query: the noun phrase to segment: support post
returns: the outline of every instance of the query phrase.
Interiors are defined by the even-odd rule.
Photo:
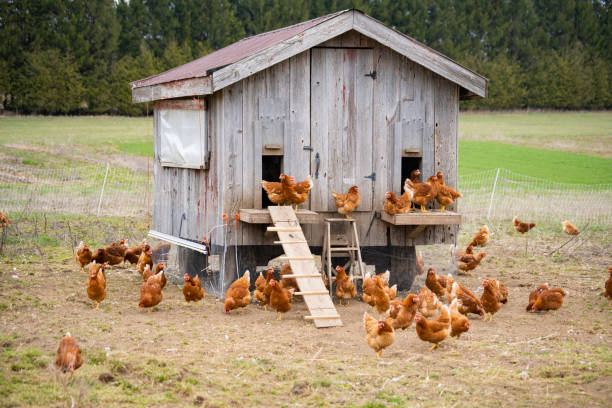
[[[104,180],[102,188],[100,195],[99,200],[97,211],[97,217],[101,216],[100,215],[101,205],[105,187],[109,170],[109,164],[107,161],[106,171]]]
[[[487,215],[487,220],[490,220],[490,217],[492,206],[497,183],[500,170],[500,168],[497,168],[497,170],[493,188],[491,195],[490,202]]]

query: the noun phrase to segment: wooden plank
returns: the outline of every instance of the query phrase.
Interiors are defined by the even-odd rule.
[[[156,101],[165,99],[187,97],[192,96],[212,94],[212,76],[206,76],[204,77],[192,78],[149,86],[132,88],[132,103],[138,103]]]
[[[302,231],[301,228],[291,228],[273,227],[267,227],[267,231],[274,232],[297,232]]]
[[[301,292],[294,292],[294,295],[304,296],[321,295],[328,295],[328,294],[327,290],[323,291],[319,291]],[[319,279],[321,277],[320,273],[319,275]]]
[[[213,91],[221,89],[253,74],[267,68],[307,50],[320,43],[350,30],[353,23],[353,14],[350,10],[302,32],[289,39],[273,45],[265,49],[217,71],[213,72]]]
[[[339,319],[342,317],[338,315],[329,315],[327,316],[304,316],[304,319],[307,320],[326,319]]]
[[[319,277],[319,279],[322,275],[320,273],[318,274],[306,274],[302,275],[288,274],[282,275],[282,278],[286,279],[291,278],[314,278]],[[309,258],[310,261],[313,258]]]
[[[423,66],[429,70],[457,84],[479,96],[483,97],[487,97],[487,86],[488,80],[484,77],[460,65],[438,52],[413,39],[387,27],[378,21],[360,12],[354,12],[353,28],[357,31],[375,40]]]
[[[232,219],[242,200],[242,179],[243,173],[242,168],[244,159],[242,145],[242,123],[243,115],[242,108],[243,104],[242,95],[242,81],[223,90],[223,122],[222,157],[225,163],[222,167],[222,174],[221,183],[223,190],[222,212],[228,214]],[[242,242],[242,236],[238,241],[239,246]]]
[[[326,294],[315,294],[309,295],[304,298],[311,315],[337,315],[337,312],[321,278],[311,278],[297,280],[300,292],[304,293],[313,292],[323,292]],[[275,226],[295,226],[299,225],[294,212],[289,206],[269,207],[270,216],[274,219]],[[301,275],[318,273],[314,260],[299,262],[289,261],[294,275]],[[298,245],[289,245],[283,246],[285,253],[288,257],[304,257],[311,254],[308,245],[306,243]],[[341,320],[315,320],[314,321],[316,327],[326,327],[342,325]],[[304,238],[302,233],[294,233],[278,232],[279,239],[282,241]]]
[[[270,224],[273,222],[268,209],[239,209],[240,221],[244,223],[259,224]],[[304,209],[299,209],[296,215],[300,224],[313,224],[320,223],[321,219],[318,213]]]
[[[354,135],[353,140],[355,152],[355,161],[350,163],[355,180],[353,184],[358,185],[360,189],[361,201],[358,211],[371,211],[373,203],[373,180],[365,177],[370,175],[374,172],[373,159],[373,89],[374,80],[366,75],[374,71],[373,64],[374,54],[372,49],[356,50],[354,77],[353,82],[355,103],[351,110],[350,120],[354,125]],[[345,193],[351,186],[344,185],[347,189],[341,193]]]
[[[327,174],[328,162],[328,131],[327,110],[325,103],[329,89],[326,89],[326,73],[328,68],[327,55],[323,50],[314,48],[311,53],[311,144],[313,151],[311,154],[311,170],[314,180],[314,184],[310,194],[311,208],[314,211],[328,211],[328,205],[327,197],[329,189]]]
[[[461,215],[456,213],[446,211],[443,213],[432,212],[424,214],[415,212],[413,213],[390,215],[385,212],[381,213],[381,219],[386,222],[393,225],[457,225],[461,224]]]

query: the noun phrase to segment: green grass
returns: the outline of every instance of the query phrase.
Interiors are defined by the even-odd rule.
[[[80,145],[90,149],[92,153],[110,153],[120,151],[142,155],[152,155],[152,138],[153,130],[152,117],[144,118],[97,116],[33,116],[29,117],[0,117],[0,145],[11,144],[28,144],[48,147],[53,146],[69,146]]]
[[[460,114],[459,127],[459,140],[497,141],[536,148],[541,148],[578,153],[583,153],[598,156],[612,158],[612,150],[609,146],[612,142],[612,112],[519,112],[497,113],[470,113],[466,112]]]
[[[508,169],[518,173],[559,182],[582,184],[603,184],[612,183],[612,159],[591,156],[580,154],[518,146],[503,143],[486,141],[459,141],[459,173],[463,175],[500,167]]]

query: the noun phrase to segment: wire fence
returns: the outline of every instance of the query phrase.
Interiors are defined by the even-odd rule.
[[[139,172],[120,167],[112,167],[108,164],[70,168],[50,169],[33,169],[19,166],[0,164],[0,208],[6,212],[15,212],[27,215],[34,213],[67,214],[82,215],[144,217],[151,215],[152,178],[145,172]]]
[[[460,176],[458,180],[458,188],[464,197],[460,199],[459,210],[466,222],[476,222],[486,220],[493,222],[504,222],[516,216],[530,222],[550,222],[557,223],[568,218],[571,222],[583,224],[589,222],[601,225],[612,225],[612,184],[572,184],[555,182],[523,175],[504,169],[499,168],[468,175]]]
[[[0,164],[0,209],[5,212],[27,214],[38,213],[131,217],[150,217],[153,186],[151,174],[105,164],[72,168],[50,169],[34,169],[23,166]],[[612,184],[571,184],[554,182],[523,175],[504,169],[493,169],[459,177],[458,189],[464,196],[459,201],[459,212],[464,216],[464,222],[505,222],[515,216],[535,222],[558,222],[567,218],[576,223],[590,222],[603,225],[612,224]]]

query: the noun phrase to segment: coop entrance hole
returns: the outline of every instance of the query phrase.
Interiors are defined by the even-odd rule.
[[[401,169],[401,173],[400,188],[399,190],[400,194],[404,192],[403,189],[405,179],[410,177],[411,171],[417,169],[421,170],[421,181],[423,182],[428,177],[424,177],[423,172],[421,168],[422,158],[420,157],[402,157]]]
[[[283,156],[279,155],[262,155],[262,180],[274,182],[280,182],[279,177],[282,172],[282,168]],[[272,205],[277,205],[271,202],[268,197],[266,192],[262,189],[262,209]]]

